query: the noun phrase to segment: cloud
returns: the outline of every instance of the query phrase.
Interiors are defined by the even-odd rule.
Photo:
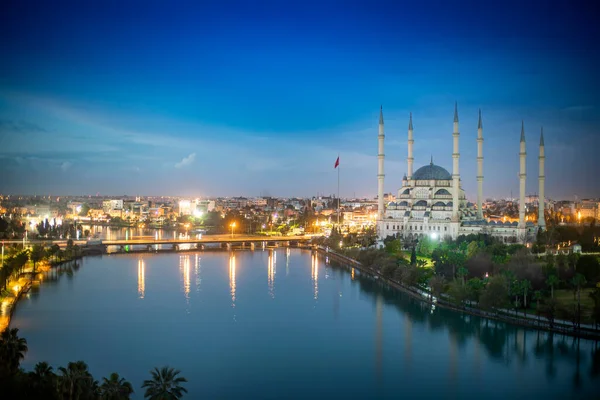
[[[0,119],[0,132],[13,133],[44,133],[48,132],[46,129],[34,123],[27,121],[20,120]]]
[[[191,153],[189,156],[185,157],[179,162],[175,164],[175,168],[181,168],[185,166],[187,166],[193,163],[195,159],[196,155],[196,153]]]
[[[66,172],[72,165],[72,163],[67,161],[64,161],[60,166],[61,170],[64,172]]]

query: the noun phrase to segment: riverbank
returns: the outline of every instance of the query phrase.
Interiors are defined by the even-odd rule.
[[[328,249],[319,246],[316,250],[320,253],[343,266],[347,266],[358,269],[361,273],[365,273],[410,296],[433,306],[447,309],[479,317],[491,319],[525,327],[581,338],[593,340],[600,340],[600,330],[582,327],[576,331],[573,327],[573,324],[567,321],[555,320],[552,326],[546,321],[538,317],[524,317],[507,315],[512,311],[508,310],[499,310],[495,313],[491,313],[483,310],[471,307],[458,307],[445,299],[435,297],[428,291],[423,289],[410,287],[404,285],[390,278],[384,276],[378,272],[366,267],[359,262],[351,258]]]
[[[82,256],[77,256],[67,260],[38,262],[36,266],[35,273],[30,261],[26,269],[21,273],[17,279],[9,281],[6,291],[0,297],[0,333],[9,328],[13,314],[22,296],[28,293],[35,282],[40,280],[43,273],[47,272],[53,269],[69,263],[73,263],[82,258]]]

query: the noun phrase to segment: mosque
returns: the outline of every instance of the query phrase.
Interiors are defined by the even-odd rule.
[[[507,243],[525,243],[535,235],[538,229],[545,229],[544,212],[544,165],[545,161],[543,131],[540,138],[539,153],[539,211],[538,226],[525,221],[526,146],[523,122],[522,125],[520,143],[520,179],[519,222],[501,222],[489,221],[484,218],[482,210],[483,188],[483,128],[480,110],[479,115],[477,134],[477,205],[468,202],[460,183],[459,162],[460,158],[459,145],[459,124],[457,104],[455,104],[453,129],[453,165],[452,174],[442,167],[434,164],[432,159],[429,165],[422,166],[413,172],[413,130],[412,113],[409,118],[408,131],[408,142],[407,173],[403,178],[402,185],[397,194],[396,202],[391,202],[384,206],[384,122],[382,109],[380,109],[378,144],[378,200],[377,231],[380,239],[392,236],[408,239],[417,239],[427,236],[435,240],[450,238],[455,239],[462,235],[485,233],[499,238]]]

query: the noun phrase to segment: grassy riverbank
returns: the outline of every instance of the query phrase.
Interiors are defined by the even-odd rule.
[[[544,274],[551,276],[554,270],[547,266],[545,273],[533,260],[531,265],[523,264],[523,254],[514,257],[513,262],[519,261],[519,270],[508,263],[497,265],[490,269],[495,275],[486,273],[483,279],[468,276],[476,273],[474,265],[463,261],[463,265],[452,267],[451,262],[461,262],[460,257],[431,257],[428,263],[413,253],[410,257],[389,246],[385,249],[339,249],[335,252],[324,248],[320,249],[334,259],[384,280],[390,285],[424,301],[435,303],[440,306],[475,315],[505,321],[510,323],[582,337],[600,339],[600,329],[598,329],[598,299],[600,288],[584,287],[582,282],[574,278],[567,282],[545,277]],[[522,275],[537,269],[541,276],[528,275],[534,279],[533,283],[527,279],[518,279]],[[541,284],[549,286],[544,290],[536,290]],[[443,272],[450,273],[453,278],[447,278]],[[553,289],[560,286],[568,288]]]
[[[9,327],[12,314],[17,303],[21,296],[27,293],[34,284],[38,284],[43,278],[45,273],[58,266],[67,263],[72,263],[81,258],[80,248],[69,240],[65,249],[60,249],[58,245],[47,246],[37,244],[30,247],[24,247],[20,245],[15,245],[7,248],[6,254],[0,269],[0,333]]]

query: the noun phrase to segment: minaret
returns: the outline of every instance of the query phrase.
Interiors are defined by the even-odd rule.
[[[455,107],[453,129],[453,172],[452,176],[453,180],[453,200],[452,217],[452,221],[457,222],[459,221],[459,182],[460,178],[459,171],[459,124],[457,107],[457,103],[455,103]]]
[[[413,142],[414,144],[413,135],[412,113],[411,112],[409,117],[408,134],[408,158],[407,156],[408,168],[407,177],[409,180],[412,179],[413,171],[413,164],[414,160],[413,153]]]
[[[482,127],[481,110],[479,110],[479,115],[477,135],[477,181],[478,185],[477,198],[477,211],[478,219],[483,219],[482,203],[483,193],[483,142]]]
[[[382,109],[381,105],[380,112],[379,123],[378,146],[378,220],[383,220],[384,216],[384,136],[384,123]]]
[[[524,128],[524,124],[522,120],[522,126],[520,142],[520,171],[519,175],[520,183],[520,191],[519,214],[519,228],[525,228],[525,201],[526,179],[526,146]]]
[[[544,212],[545,208],[545,153],[544,145],[543,128],[542,126],[541,131],[539,150],[539,200],[538,207],[539,211],[538,222],[538,228],[545,230],[545,216]]]

